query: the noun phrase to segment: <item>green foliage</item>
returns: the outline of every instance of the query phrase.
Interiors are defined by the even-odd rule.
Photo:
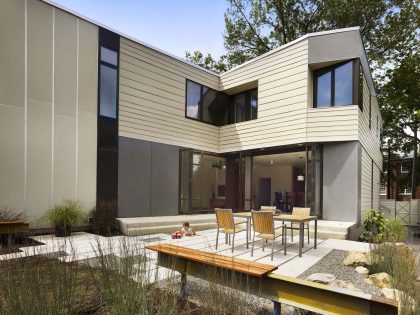
[[[374,243],[378,243],[382,242],[384,234],[385,218],[384,220],[383,212],[378,210],[371,210],[370,208],[367,212],[363,223],[364,231],[360,237],[362,241],[367,242]]]
[[[402,1],[396,0],[355,0],[351,1],[339,0],[228,0],[228,8],[225,14],[225,27],[224,42],[227,53],[217,63],[225,63],[224,68],[228,69],[294,40],[308,33],[354,26],[361,26],[361,32],[369,59],[374,62],[376,66],[386,65],[389,61],[401,60],[404,56],[412,54],[418,49],[419,9],[419,0],[413,0]]]
[[[4,206],[0,208],[0,222],[7,222],[23,220],[22,219],[23,216],[22,213],[17,213],[13,211],[8,209],[7,206]]]
[[[117,212],[117,201],[99,201],[96,207],[91,211],[90,215],[92,219],[93,228],[96,233],[103,236],[108,236],[112,235],[116,232],[117,228],[116,220]]]
[[[192,53],[186,51],[186,57],[185,55],[186,60],[192,63],[207,69],[215,72],[220,73],[224,72],[228,70],[228,66],[225,62],[225,57],[223,57],[218,61],[217,61],[213,58],[211,54],[207,54],[207,56],[205,56],[199,51],[195,51]]]
[[[401,220],[397,219],[395,220],[386,220],[385,223],[384,228],[385,236],[385,240],[389,242],[405,242],[407,238],[408,234],[408,230],[407,228]]]
[[[62,203],[58,204],[48,211],[47,216],[51,222],[55,226],[71,226],[75,224],[84,219],[85,215],[84,214],[82,205],[80,201],[76,200],[64,200]]]

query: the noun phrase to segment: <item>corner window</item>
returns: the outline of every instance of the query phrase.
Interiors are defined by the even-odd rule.
[[[100,116],[115,119],[117,118],[117,102],[118,80],[118,53],[110,49],[104,47],[100,47],[100,57],[99,80],[99,112]]]
[[[360,102],[360,98],[358,93],[356,93],[360,88],[360,76],[355,76],[355,72],[360,72],[358,60],[354,60],[314,71],[314,107],[323,108],[337,106],[353,105]],[[357,99],[354,98],[356,94]],[[355,78],[357,79],[355,83]]]
[[[186,80],[186,104],[185,117],[218,126],[245,121],[257,118],[258,106],[258,93],[256,89],[246,91],[230,96],[226,94],[189,80]]]
[[[257,89],[252,89],[254,90],[249,90],[230,96],[230,103],[228,113],[229,118],[227,123],[231,124],[236,123],[257,119],[258,107],[258,93]]]

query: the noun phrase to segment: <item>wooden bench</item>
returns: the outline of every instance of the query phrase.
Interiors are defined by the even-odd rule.
[[[217,267],[253,276],[261,277],[279,268],[276,266],[246,260],[208,252],[175,245],[165,244],[161,244],[159,245],[152,245],[145,248],[147,249],[168,255],[176,258],[180,258],[205,264],[206,265]]]

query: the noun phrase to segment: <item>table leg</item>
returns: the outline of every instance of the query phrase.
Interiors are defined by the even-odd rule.
[[[250,220],[251,219],[247,218],[246,229],[246,245],[247,247],[246,246],[247,250],[249,248],[249,244],[250,228]]]
[[[303,233],[302,234],[303,228],[303,223],[301,220],[299,223],[299,257],[302,257],[302,253]]]
[[[317,247],[317,219],[315,219],[314,234],[314,249],[318,248]]]

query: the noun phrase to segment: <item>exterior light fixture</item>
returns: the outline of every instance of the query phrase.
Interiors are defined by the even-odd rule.
[[[298,181],[304,181],[305,179],[304,180],[304,175],[298,175],[297,178]]]

